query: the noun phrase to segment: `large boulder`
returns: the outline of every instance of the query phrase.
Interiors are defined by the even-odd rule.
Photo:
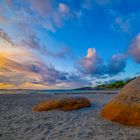
[[[68,111],[75,110],[86,107],[90,107],[91,105],[90,101],[87,98],[83,97],[68,97],[66,98],[48,99],[39,103],[34,107],[33,106],[33,111],[41,112],[42,111],[47,111],[57,109],[64,111]]]
[[[101,114],[103,117],[109,120],[123,124],[136,126],[140,126],[140,77],[139,77],[134,80],[128,83],[120,92],[115,98],[105,105],[105,106],[102,111]]]

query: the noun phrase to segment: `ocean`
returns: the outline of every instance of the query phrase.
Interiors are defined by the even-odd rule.
[[[118,91],[119,90],[114,90],[108,91],[110,90],[106,91],[108,90],[29,90],[19,89],[5,90],[1,89],[3,90],[0,90],[0,94],[62,94],[66,93],[71,94],[82,94],[87,93],[85,94],[96,93],[94,94],[99,93],[106,93],[106,94],[110,93],[114,94],[112,93],[117,93]]]

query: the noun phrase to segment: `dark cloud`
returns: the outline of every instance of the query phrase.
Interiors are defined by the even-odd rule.
[[[113,74],[111,75],[116,74],[120,72],[123,72],[126,66],[126,62],[127,58],[124,54],[116,54],[118,55],[113,55],[108,65],[107,75],[108,74]]]
[[[51,67],[47,66],[48,67],[45,67],[44,71],[43,68],[40,74],[42,75],[42,79],[43,81],[48,83],[51,84],[57,84],[63,82],[67,80],[67,73],[63,72],[61,72],[55,69],[54,67],[50,66]]]
[[[9,36],[1,27],[0,29],[0,39],[1,39],[9,43],[13,46],[14,46],[14,44],[10,37]]]
[[[4,71],[4,73],[0,73],[0,82],[7,83],[12,83],[16,85],[21,85],[27,82],[29,83],[36,84],[40,84],[49,86],[52,85],[56,88],[57,87],[61,88],[70,87],[77,87],[82,86],[86,84],[90,84],[88,80],[81,77],[80,76],[57,70],[52,66],[45,65],[43,62],[39,61],[35,61],[31,63],[24,62],[21,63],[11,59],[6,58],[1,56],[0,59],[0,61],[4,63],[1,63],[0,64],[0,72]]]

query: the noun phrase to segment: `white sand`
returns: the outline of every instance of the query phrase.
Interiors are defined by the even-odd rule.
[[[87,97],[92,103],[92,107],[74,111],[68,112],[56,111],[58,110],[41,113],[32,112],[32,106],[40,101],[46,98],[52,98],[55,96],[76,96],[74,95],[39,95],[41,94],[33,95],[25,95],[0,95],[0,140],[140,140],[140,128],[136,127],[131,127],[120,125],[116,123],[113,123],[104,119],[100,116],[100,112],[103,105],[115,95],[103,94],[86,94],[88,95],[82,94],[81,96]],[[78,96],[80,95],[75,95]]]

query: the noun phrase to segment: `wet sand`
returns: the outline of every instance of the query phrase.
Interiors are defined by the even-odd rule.
[[[122,125],[108,121],[104,119],[100,116],[100,112],[105,103],[115,96],[115,94],[78,94],[74,95],[68,94],[64,94],[60,95],[60,94],[55,95],[41,94],[24,94],[20,95],[16,94],[9,95],[11,94],[1,94],[0,97],[0,140],[140,140],[140,128],[136,127],[131,127]],[[56,110],[47,112],[40,113],[32,112],[32,107],[38,102],[47,98],[55,98],[59,96],[82,96],[86,97],[91,101],[92,105],[90,108],[84,108],[79,110],[67,112],[60,111]]]

